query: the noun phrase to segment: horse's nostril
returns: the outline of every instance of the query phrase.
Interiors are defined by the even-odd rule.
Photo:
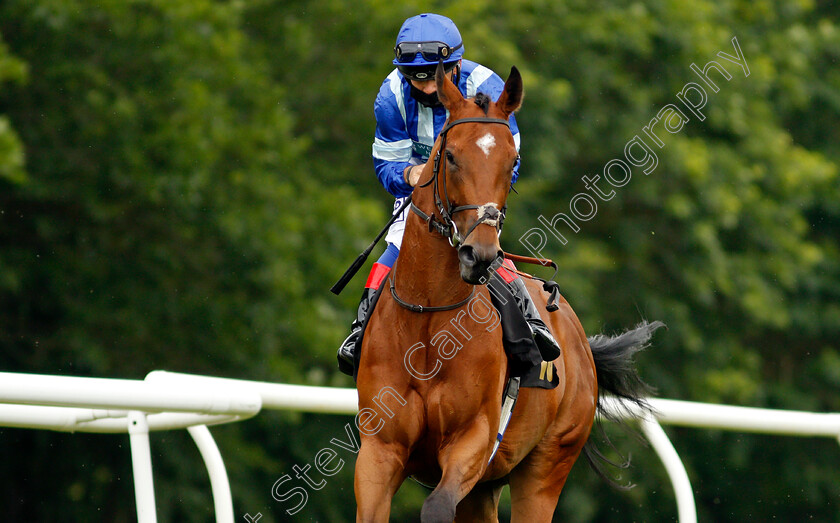
[[[474,250],[471,246],[462,246],[458,251],[458,256],[460,261],[463,265],[467,267],[471,267],[475,265],[476,261]]]

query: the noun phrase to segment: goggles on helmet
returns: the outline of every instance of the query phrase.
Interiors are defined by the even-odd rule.
[[[436,41],[434,42],[401,42],[395,46],[394,50],[397,62],[402,63],[409,63],[413,61],[419,52],[426,62],[436,63],[440,60],[446,60],[450,58],[455,51],[462,47],[462,43],[452,47],[445,43]]]

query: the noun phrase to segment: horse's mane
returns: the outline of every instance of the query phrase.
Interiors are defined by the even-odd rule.
[[[484,112],[487,116],[489,109],[489,105],[491,101],[490,97],[484,93],[479,93],[473,99],[474,103],[480,107]]]

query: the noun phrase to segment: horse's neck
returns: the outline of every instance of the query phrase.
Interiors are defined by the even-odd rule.
[[[451,246],[448,241],[435,232],[430,232],[426,223],[413,213],[409,213],[398,260],[394,273],[398,293],[401,298],[412,303],[427,306],[438,306],[456,302],[468,296],[472,290],[472,286],[463,281],[460,275],[459,262],[456,249]]]

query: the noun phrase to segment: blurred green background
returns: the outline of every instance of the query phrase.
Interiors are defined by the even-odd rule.
[[[142,1],[4,0],[0,5],[0,371],[141,379],[153,369],[312,385],[351,386],[336,370],[335,349],[346,334],[365,276],[359,276],[338,299],[327,290],[385,222],[392,203],[372,171],[373,98],[390,69],[395,35],[403,20],[422,11],[441,12],[459,24],[468,57],[506,75],[513,64],[524,74],[526,97],[518,118],[522,134],[522,168],[502,239],[505,250],[528,254],[517,240],[543,216],[567,211],[571,197],[585,190],[581,176],[598,174],[686,83],[698,80],[689,65],[718,60],[733,76],[708,97],[704,122],[694,118],[677,134],[660,133],[659,166],[649,176],[634,168],[632,180],[564,245],[552,239],[543,251],[561,265],[558,282],[589,334],[620,331],[647,317],[670,325],[638,359],[639,372],[666,398],[823,412],[840,411],[840,172],[840,7],[830,1],[762,0],[717,1],[511,0],[505,2],[277,1]],[[840,521],[840,446],[831,439],[777,437],[666,427],[690,474],[701,521]],[[134,521],[135,515],[128,438],[0,428],[0,509],[4,521]],[[242,423],[212,428],[231,476],[237,519],[261,512],[266,521],[353,521],[352,454],[339,454],[348,464],[291,519],[270,493],[276,480],[309,462],[333,438],[342,438],[350,417],[274,412]],[[615,434],[616,447],[634,460],[619,480],[637,485],[624,493],[609,488],[581,460],[560,499],[557,521],[674,521],[677,513],[669,481],[655,453],[632,437]],[[212,521],[209,479],[186,431],[152,434],[152,445],[160,521]],[[396,497],[393,521],[415,521],[425,491],[408,483]],[[737,37],[751,74],[715,56],[720,50],[734,55],[731,37]]]

